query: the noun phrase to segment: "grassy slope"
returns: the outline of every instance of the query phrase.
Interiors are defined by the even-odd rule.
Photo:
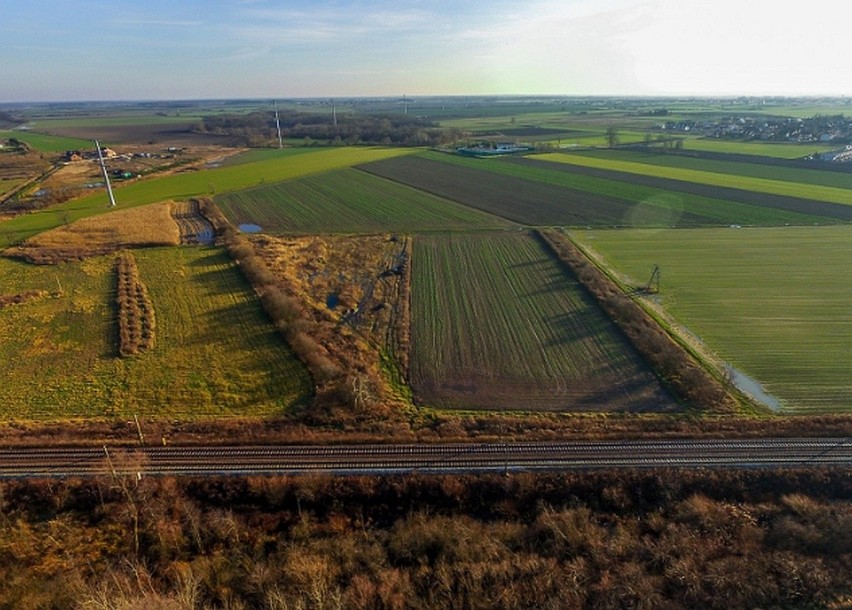
[[[596,158],[578,153],[568,154],[551,153],[537,155],[537,159],[561,163],[571,164],[686,181],[715,186],[737,188],[753,191],[852,205],[852,199],[848,189],[826,186],[802,184],[745,176],[737,176],[699,170],[659,166],[641,163]]]
[[[260,225],[267,232],[349,232],[415,231],[460,228],[487,227],[491,228],[509,226],[505,220],[364,172],[346,169],[288,182],[251,189],[218,197],[215,201],[234,223],[252,223]]]
[[[852,402],[852,363],[847,352],[852,341],[852,320],[848,317],[852,302],[852,230],[848,227],[791,227],[770,229],[715,229],[647,231],[579,231],[573,234],[585,244],[602,253],[614,267],[630,276],[637,285],[646,282],[654,264],[659,264],[662,272],[661,293],[663,305],[725,359],[760,381],[769,392],[779,398],[788,412],[848,411]]]
[[[111,256],[44,269],[0,258],[0,285],[5,293],[31,289],[56,290],[58,281],[66,294],[0,310],[0,407],[3,419],[28,419],[138,415],[187,418],[232,415],[261,415],[281,412],[310,392],[310,383],[304,368],[284,345],[262,311],[254,295],[223,250],[208,248],[160,248],[135,252],[141,279],[147,286],[156,311],[156,346],[152,352],[128,359],[118,359],[114,308],[115,290]]]
[[[593,301],[529,235],[516,233],[466,234],[419,236],[414,241],[412,292],[412,347],[411,376],[415,394],[426,403],[459,408],[523,408],[532,410],[562,408],[585,410],[650,408],[646,392],[656,396],[657,384]],[[653,403],[659,408],[666,408],[664,399]],[[626,392],[633,392],[628,405],[624,400]]]
[[[196,196],[235,191],[266,183],[276,182],[398,155],[410,153],[407,149],[361,148],[346,147],[316,150],[309,153],[299,150],[292,152],[286,149],[256,162],[201,171],[175,174],[159,178],[132,183],[115,189],[115,195],[120,207],[130,207],[170,199],[178,200]],[[21,216],[0,224],[0,249],[42,231],[79,218],[108,212],[106,193],[98,193],[38,212]]]

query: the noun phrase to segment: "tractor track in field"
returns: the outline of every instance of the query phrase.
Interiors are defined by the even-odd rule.
[[[832,438],[690,439],[560,442],[523,442],[428,444],[213,446],[180,447],[176,446],[61,448],[8,448],[0,450],[0,478],[87,477],[115,474],[192,476],[321,474],[348,475],[446,474],[609,469],[672,468],[852,468],[852,437]]]

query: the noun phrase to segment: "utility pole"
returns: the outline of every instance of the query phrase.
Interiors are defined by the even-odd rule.
[[[112,190],[107,171],[100,146],[98,141],[94,140],[98,156],[99,163],[105,183],[110,204],[109,207],[115,207],[116,205],[115,199]]]
[[[273,101],[274,110],[276,126],[277,131],[278,143],[278,148],[281,149],[283,148],[283,143],[280,124],[279,116],[277,108],[277,105],[275,101]]]
[[[138,417],[135,413],[134,416],[134,420],[136,425],[138,436],[140,443],[140,445],[145,445],[144,437],[141,428]]]

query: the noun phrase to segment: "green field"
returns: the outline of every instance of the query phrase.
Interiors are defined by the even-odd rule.
[[[663,411],[676,408],[611,322],[575,280],[527,232],[418,235],[413,242],[411,307],[412,331],[411,377],[414,394],[422,404],[454,408],[608,411],[612,410]]]
[[[571,235],[601,254],[614,268],[630,277],[637,286],[646,283],[654,264],[659,264],[662,274],[660,296],[663,306],[680,322],[702,338],[715,353],[762,383],[768,392],[781,400],[785,413],[848,412],[852,403],[852,359],[848,356],[852,338],[852,230],[848,227],[790,227],[780,228],[665,230],[577,231]]]
[[[201,119],[201,112],[191,112],[184,115],[164,115],[151,112],[137,112],[133,111],[123,112],[119,110],[113,113],[91,116],[36,116],[29,124],[32,130],[46,133],[59,132],[78,129],[120,127],[124,128],[138,126],[150,127],[182,124]]]
[[[342,147],[318,149],[306,152],[300,149],[275,151],[252,163],[177,174],[132,183],[114,189],[119,207],[130,207],[172,199],[178,200],[240,190],[263,184],[281,181],[399,155],[410,154],[410,150],[403,149]],[[41,211],[18,217],[0,224],[0,249],[40,232],[80,218],[108,212],[106,193],[101,192]]]
[[[22,179],[0,179],[0,197],[11,191],[26,181]]]
[[[53,153],[59,153],[69,150],[85,148],[93,148],[93,141],[76,138],[44,134],[31,131],[14,130],[0,130],[0,140],[10,139],[13,138],[26,143],[34,149],[42,152]]]
[[[734,188],[764,193],[852,205],[852,201],[848,189],[828,186],[805,184],[747,176],[740,176],[701,170],[671,167],[621,160],[599,158],[578,153],[568,154],[552,153],[537,155],[537,159],[555,162],[676,180],[691,182],[713,186]]]
[[[147,416],[189,419],[238,415],[254,416],[281,413],[308,396],[312,388],[307,373],[273,329],[252,291],[223,249],[194,247],[139,250],[135,254],[140,274],[154,304],[156,319],[156,347],[151,351],[128,359],[117,359],[116,292],[112,256],[46,268],[0,258],[0,285],[5,295],[29,289],[64,290],[62,295],[0,309],[0,415],[4,420]]]
[[[215,202],[235,224],[250,223],[258,225],[266,232],[345,232],[422,231],[481,227],[496,228],[508,226],[508,222],[500,218],[406,186],[353,169],[345,169],[216,197]]]
[[[585,151],[583,156],[645,164],[662,167],[686,169],[778,181],[833,187],[852,190],[852,172],[845,172],[821,170],[819,164],[814,164],[812,168],[791,167],[783,165],[763,164],[756,160],[752,163],[716,159],[698,158],[683,155],[654,152],[635,152],[615,150]]]
[[[709,224],[777,225],[782,224],[811,224],[816,221],[813,215],[746,204],[728,200],[691,194],[687,195],[671,190],[656,188],[639,184],[558,171],[542,165],[535,166],[518,163],[511,159],[473,159],[460,156],[435,153],[423,153],[424,157],[473,168],[486,170],[529,180],[566,187],[609,197],[623,199],[634,202],[642,207],[651,206],[669,211],[669,224],[676,224],[684,213],[703,216]],[[632,218],[622,219],[621,224],[641,226],[642,213],[634,213]],[[527,157],[537,161],[539,155]]]

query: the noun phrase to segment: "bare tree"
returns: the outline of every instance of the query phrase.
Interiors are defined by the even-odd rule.
[[[606,137],[609,148],[615,148],[619,143],[619,136],[618,129],[615,125],[610,125],[606,130]]]

